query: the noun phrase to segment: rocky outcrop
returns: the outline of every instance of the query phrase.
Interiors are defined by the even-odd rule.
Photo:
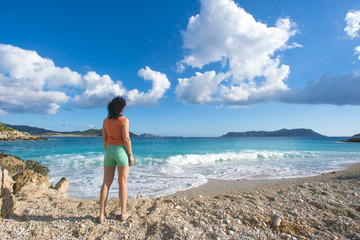
[[[40,162],[36,162],[32,160],[27,160],[26,162],[20,158],[12,155],[10,154],[6,154],[3,152],[0,153],[0,162],[3,166],[6,170],[7,169],[10,175],[13,176],[27,169],[32,170],[37,173],[45,177],[47,177],[47,176],[50,171],[51,170],[47,167],[43,166]]]
[[[19,193],[23,186],[28,185],[38,186],[40,187],[45,186],[43,187],[50,188],[52,185],[48,182],[46,177],[38,173],[37,173],[33,170],[29,169],[25,169],[25,170],[15,175],[13,178],[15,182],[14,187],[14,194]]]
[[[13,188],[14,182],[13,180],[6,169],[0,164],[0,184],[1,188],[0,195],[0,211],[1,209],[0,217],[2,218],[7,217],[13,214],[13,211],[15,207],[16,203],[15,199],[12,193],[13,193]]]
[[[25,161],[24,161],[18,157],[16,157],[10,154],[6,154],[3,152],[1,152],[0,155],[0,165],[1,163],[6,170],[7,168],[7,170],[11,176],[12,176],[24,170],[25,170],[26,165]]]
[[[62,178],[58,184],[57,182],[55,189],[51,189],[52,185],[47,178],[50,169],[44,166],[40,163],[32,160],[25,161],[15,156],[8,154],[0,153],[0,165],[1,169],[0,174],[0,184],[1,188],[0,197],[0,208],[1,210],[0,217],[5,218],[12,215],[16,206],[16,196],[23,194],[38,195],[42,195],[54,192],[61,192],[64,196],[67,194],[64,193],[67,189],[69,181],[65,178]]]
[[[0,175],[0,184],[1,188],[0,197],[5,189],[8,188],[11,193],[14,191],[12,191],[14,183],[14,181],[10,175],[9,174],[7,170],[0,164],[1,168]]]
[[[55,185],[55,189],[61,192],[63,192],[67,190],[68,188],[69,181],[68,180],[66,177],[64,177]]]
[[[4,131],[0,132],[0,141],[4,141],[19,140],[46,140],[48,139],[37,136],[33,136],[26,132],[20,132],[16,130],[12,130],[14,131]]]
[[[30,169],[37,173],[38,173],[43,176],[47,177],[47,176],[50,171],[51,170],[47,167],[43,166],[42,165],[40,162],[36,162],[32,160],[28,160],[27,162],[26,160],[26,169]]]
[[[10,191],[10,189],[6,188],[3,191],[3,192],[0,199],[1,199],[1,215],[0,213],[1,218],[3,218],[11,216],[14,214],[14,211],[16,207],[16,201],[15,197]]]

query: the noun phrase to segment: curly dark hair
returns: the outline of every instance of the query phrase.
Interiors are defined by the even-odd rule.
[[[108,113],[108,118],[113,119],[117,119],[120,115],[121,117],[121,113],[124,109],[126,105],[126,101],[124,98],[120,97],[116,97],[110,102],[109,103],[107,107]]]

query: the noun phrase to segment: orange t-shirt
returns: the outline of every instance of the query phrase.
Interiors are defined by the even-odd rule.
[[[128,119],[125,117],[121,116],[116,119],[110,119],[108,118],[104,119],[103,125],[103,129],[105,129],[107,136],[108,137],[106,145],[124,145],[123,134],[122,130],[125,119]]]

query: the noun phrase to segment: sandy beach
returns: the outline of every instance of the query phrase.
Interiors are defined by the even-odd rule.
[[[119,222],[120,214],[119,205],[117,199],[110,199],[107,207],[108,219],[102,224],[97,223],[96,219],[98,215],[99,205],[97,200],[85,200],[70,198],[64,193],[54,190],[47,190],[31,187],[22,189],[20,193],[16,195],[16,206],[14,212],[8,217],[0,220],[0,239],[7,239],[360,239],[360,163],[343,171],[327,173],[319,176],[307,178],[268,180],[237,180],[233,181],[213,180],[202,186],[161,198],[129,199],[128,209],[132,212],[132,218],[125,223]]]

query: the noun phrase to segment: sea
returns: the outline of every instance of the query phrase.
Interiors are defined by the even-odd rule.
[[[166,196],[179,191],[196,187],[206,183],[210,179],[273,179],[314,176],[322,173],[341,170],[360,162],[360,143],[344,143],[339,140],[347,138],[327,137],[295,138],[291,137],[217,138],[187,138],[132,138],[132,145],[135,163],[130,169],[130,174],[128,180],[128,194],[130,198],[140,198]],[[103,178],[103,162],[104,154],[102,138],[98,137],[49,137],[47,141],[16,141],[0,142],[0,152],[17,156],[25,160],[31,159],[37,161],[50,168],[49,181],[54,184],[64,177],[68,178],[69,182],[68,195],[75,198],[86,199],[99,199],[99,193]],[[115,178],[109,193],[109,198],[118,198],[117,176]]]

